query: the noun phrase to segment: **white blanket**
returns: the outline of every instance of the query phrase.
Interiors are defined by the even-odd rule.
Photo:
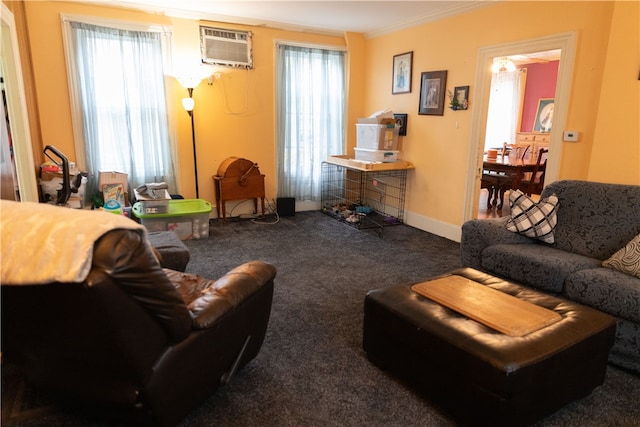
[[[87,276],[91,268],[94,242],[107,232],[114,229],[140,229],[144,231],[143,226],[126,217],[96,210],[80,210],[46,204],[27,202],[4,201],[0,201],[1,233],[1,256],[0,260],[2,285],[41,284],[56,282],[82,282]]]

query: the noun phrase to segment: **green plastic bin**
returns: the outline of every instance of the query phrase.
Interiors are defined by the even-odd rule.
[[[148,231],[172,231],[182,240],[209,238],[209,215],[212,209],[211,203],[205,200],[199,199],[181,199],[179,200],[170,200],[167,213],[145,213],[141,203],[137,202],[133,205],[132,210],[134,216],[140,220],[141,224],[145,226]]]

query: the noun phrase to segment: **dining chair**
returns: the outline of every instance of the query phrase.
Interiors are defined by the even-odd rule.
[[[514,158],[518,160],[522,160],[526,159],[528,155],[531,148],[531,144],[525,143],[515,143],[511,144],[507,144],[507,148],[509,148],[509,152],[510,158]]]
[[[528,195],[537,194],[541,194],[544,184],[544,180],[546,169],[548,149],[540,148],[535,166],[528,179],[524,179],[520,182],[519,189],[524,193]]]

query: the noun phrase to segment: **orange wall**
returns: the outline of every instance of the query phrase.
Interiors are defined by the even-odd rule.
[[[594,141],[587,179],[597,181],[640,184],[640,28],[640,5],[639,1],[627,2],[622,1],[615,4],[611,28],[605,60],[603,81],[594,136]]]
[[[194,112],[200,179],[200,197],[211,201],[215,199],[212,177],[225,159],[232,156],[246,158],[259,164],[260,172],[265,175],[267,199],[276,198],[275,119],[275,97],[274,82],[275,76],[274,49],[276,40],[316,43],[341,46],[346,45],[343,38],[324,36],[261,28],[253,28],[224,24],[224,28],[250,29],[253,33],[254,68],[250,71],[216,66],[214,82],[209,86],[205,80],[195,89],[193,94],[196,105]],[[187,92],[176,83],[177,92],[175,96],[176,114],[181,125],[178,134],[182,172],[182,193],[192,198],[195,192],[193,186],[191,136],[189,116],[181,109],[180,100]],[[183,52],[189,49],[194,50],[191,60],[194,64],[200,62],[198,22],[173,19],[174,30],[183,29],[181,43],[174,44],[174,53]],[[220,23],[202,21],[206,25],[216,26]],[[192,27],[185,38],[184,29]]]
[[[474,86],[470,88],[470,110],[454,112],[446,108],[443,116],[421,116],[417,114],[420,88],[420,74],[424,71],[448,70],[447,87],[473,85],[476,68],[476,56],[479,48],[573,31],[577,32],[577,45],[570,105],[568,109],[567,129],[580,131],[580,142],[562,144],[562,160],[559,174],[561,179],[586,179],[639,184],[637,83],[638,58],[625,58],[622,49],[628,53],[624,34],[636,39],[634,52],[638,52],[637,46],[638,24],[637,3],[617,2],[501,2],[466,13],[379,37],[367,42],[365,113],[388,107],[399,113],[409,113],[407,135],[402,142],[402,158],[413,162],[416,168],[410,175],[406,209],[416,218],[429,222],[459,225],[463,222],[471,117],[471,109],[481,107],[474,103]],[[391,95],[390,87],[392,59],[393,55],[408,51],[414,51],[412,90],[411,94]],[[635,108],[615,110],[617,127],[597,121],[600,113],[613,120],[612,108],[601,104],[600,93],[611,97],[629,93],[629,102],[636,102]],[[630,159],[610,156],[613,165],[604,173],[595,170],[592,152],[606,150],[613,140],[621,152],[632,152]],[[625,59],[625,68],[633,68],[635,74],[621,79],[619,86],[627,86],[627,92],[607,79],[602,83],[606,58],[607,72]],[[595,139],[596,123],[605,128]],[[622,172],[613,164],[628,167],[631,172]],[[609,30],[612,26],[612,16],[616,18],[610,40]],[[615,72],[613,80],[623,76],[621,72]]]
[[[274,52],[275,40],[281,40],[342,46],[346,43],[344,38],[263,28],[224,24],[225,28],[250,29],[254,34],[254,69],[249,71],[219,67],[214,70],[216,78],[211,86],[204,80],[193,92],[195,104],[194,115],[197,148],[200,198],[211,201],[215,199],[212,178],[222,161],[231,156],[243,157],[258,163],[262,174],[266,174],[266,192],[269,199],[276,198],[274,115]],[[53,144],[75,161],[75,155],[60,14],[72,14],[168,25],[172,27],[172,51],[175,65],[199,64],[199,21],[174,18],[117,9],[60,2],[27,2],[26,7],[30,39],[43,139],[42,146]],[[171,113],[176,126],[180,192],[187,198],[195,197],[191,127],[190,118],[182,108],[180,100],[188,94],[173,77],[167,77],[169,104],[175,106]],[[217,25],[212,22],[202,21],[204,25]]]
[[[232,28],[251,29],[254,33],[255,69],[251,71],[222,69],[211,87],[204,82],[194,90],[201,198],[214,200],[211,178],[221,162],[229,156],[245,157],[257,162],[266,177],[268,198],[275,198],[274,93],[274,43],[276,39],[348,46],[349,56],[347,154],[353,154],[356,118],[384,108],[409,115],[407,136],[400,143],[401,156],[417,167],[409,173],[405,210],[410,218],[420,219],[410,224],[439,233],[429,224],[441,224],[452,229],[459,228],[463,220],[471,119],[475,99],[474,86],[470,92],[470,110],[454,112],[445,108],[444,116],[422,116],[417,114],[421,71],[448,70],[447,88],[474,84],[478,48],[574,31],[577,35],[576,58],[566,127],[580,132],[579,143],[563,143],[559,178],[640,184],[640,155],[638,129],[638,58],[628,52],[638,54],[638,2],[612,1],[533,2],[515,1],[495,3],[467,13],[369,39],[360,34],[347,33],[342,37],[223,24]],[[198,61],[198,21],[62,2],[26,2],[26,12],[43,145],[54,144],[73,157],[74,150],[60,19],[60,13],[98,16],[169,25],[173,27],[173,53],[178,62]],[[190,122],[179,101],[187,92],[169,78],[169,94],[177,127],[181,191],[187,197],[194,197]],[[414,51],[412,90],[411,94],[391,95],[392,56],[407,51]],[[246,93],[248,108],[244,110]]]

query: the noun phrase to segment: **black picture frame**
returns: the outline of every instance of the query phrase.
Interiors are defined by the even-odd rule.
[[[422,72],[421,75],[420,101],[418,111],[419,115],[437,115],[442,116],[444,112],[447,72],[447,70]]]
[[[396,122],[396,126],[399,126],[399,136],[406,136],[407,128],[407,126],[408,114],[400,113],[394,113],[394,117]]]
[[[458,86],[454,88],[454,95],[458,101],[458,105],[457,110],[467,110],[468,108],[469,94],[469,90],[470,86]]]
[[[392,89],[392,94],[397,94],[410,93],[411,91],[413,51],[395,55],[393,57]]]

